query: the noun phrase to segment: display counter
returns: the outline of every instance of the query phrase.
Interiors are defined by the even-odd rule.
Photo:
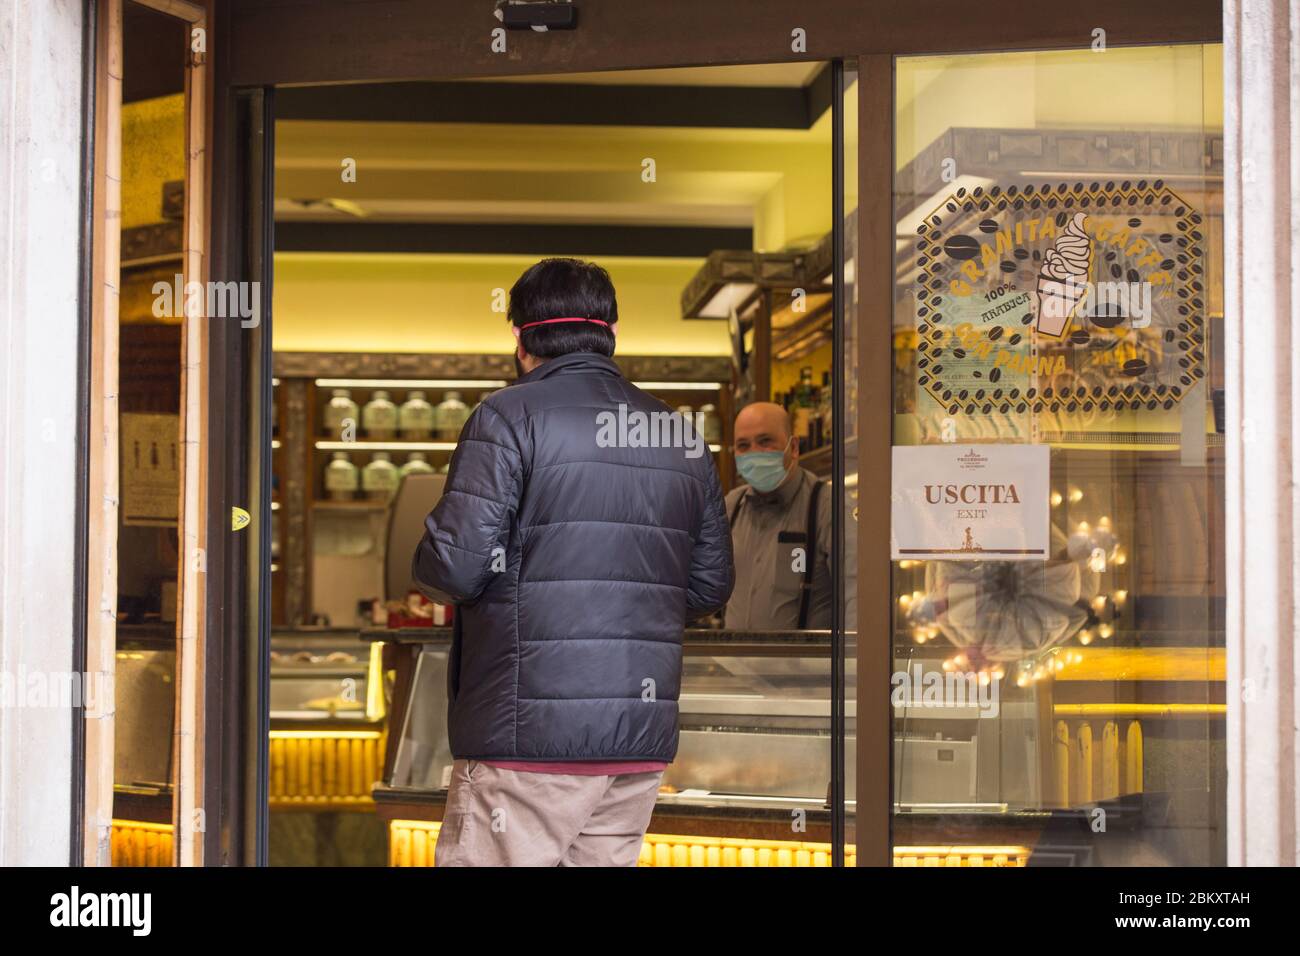
[[[684,638],[683,677],[679,705],[680,735],[677,755],[665,772],[662,789],[646,839],[642,862],[654,865],[710,865],[742,865],[786,858],[791,865],[829,865],[831,814],[827,802],[830,773],[831,632],[688,630]],[[363,630],[361,639],[385,643],[385,662],[395,668],[390,744],[383,782],[373,791],[378,811],[389,827],[391,865],[428,865],[445,801],[452,763],[446,732],[446,668],[452,628]],[[850,755],[853,747],[855,713],[851,693],[846,720]]]
[[[1137,705],[1114,684],[1147,687],[1153,674],[1183,678],[1170,687],[1222,682],[1222,653],[1212,649],[1106,647],[1077,651],[1054,677],[1020,686],[1007,682],[990,706],[980,699],[928,701],[921,690],[924,674],[942,672],[943,655],[923,649],[896,663],[896,672],[916,678],[916,687],[894,686],[894,861],[901,866],[1010,866],[1086,862],[1096,854],[1095,827],[1104,822],[1115,854],[1124,855],[1153,818],[1168,810],[1171,795],[1143,787],[1146,735],[1173,736],[1211,715],[1215,706]],[[643,865],[829,865],[831,816],[828,798],[830,767],[831,636],[829,631],[765,631],[687,630],[684,636],[679,750],[669,768],[646,836]],[[390,865],[430,865],[453,762],[446,738],[446,666],[452,628],[361,631],[362,641],[383,641],[385,663],[396,670],[388,752],[383,778],[374,790],[375,808],[388,827]],[[850,660],[846,676],[846,766],[856,766],[856,671]],[[855,776],[846,778],[847,864],[854,864]]]

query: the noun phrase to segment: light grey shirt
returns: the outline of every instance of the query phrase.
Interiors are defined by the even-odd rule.
[[[796,549],[800,549],[805,560],[810,560],[806,536],[809,500],[817,477],[797,464],[779,487],[763,495],[745,484],[726,495],[726,509],[729,519],[734,514],[731,527],[735,568],[735,587],[725,611],[724,628],[742,630],[797,629],[801,584],[804,576]],[[832,488],[825,482],[818,499],[818,523],[811,599],[806,627],[813,629],[829,629],[832,623]]]

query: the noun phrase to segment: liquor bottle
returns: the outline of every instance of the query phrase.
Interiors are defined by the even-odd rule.
[[[833,435],[833,420],[834,409],[830,371],[824,371],[822,377],[822,384],[819,391],[817,415],[818,419],[818,430],[820,434],[820,444],[831,444]]]
[[[700,430],[705,441],[711,444],[717,444],[721,442],[723,433],[722,422],[715,405],[707,403],[700,407],[701,424]]]
[[[802,454],[812,450],[812,414],[815,402],[811,367],[801,367],[799,381],[792,391],[790,413],[795,436]]]

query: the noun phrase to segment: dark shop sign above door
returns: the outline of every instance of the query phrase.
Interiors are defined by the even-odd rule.
[[[1205,375],[1205,273],[1202,217],[1159,179],[1115,182],[1029,182],[956,188],[917,228],[914,289],[917,327],[917,381],[948,414],[1060,412],[1171,408]]]

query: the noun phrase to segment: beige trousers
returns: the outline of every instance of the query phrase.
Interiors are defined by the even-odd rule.
[[[582,775],[524,772],[493,767],[480,761],[455,759],[453,765],[446,806],[434,853],[434,866],[635,866],[657,797],[663,771],[613,775]]]

